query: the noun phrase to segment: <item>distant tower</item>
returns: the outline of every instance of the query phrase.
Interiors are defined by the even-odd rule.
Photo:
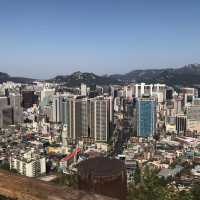
[[[21,106],[22,96],[19,94],[10,93],[9,97],[10,101],[10,106],[14,107],[13,108],[14,120],[14,124],[22,122],[23,116],[23,108]]]
[[[187,128],[187,116],[182,114],[183,115],[180,114],[176,116],[176,128],[177,134],[180,134],[185,132]]]
[[[167,100],[172,100],[173,98],[173,91],[174,93],[173,88],[170,88],[170,87],[166,89],[166,100],[169,101]]]
[[[83,96],[87,96],[87,85],[82,83],[81,84],[81,95]]]
[[[32,90],[25,90],[23,91],[22,92],[22,104],[23,108],[27,109],[33,106],[33,104],[36,104],[38,100],[36,99],[38,98],[36,94],[35,96],[35,92]]]
[[[137,136],[142,137],[150,137],[154,135],[156,130],[156,103],[154,99],[150,98],[139,98],[137,101],[136,105],[137,117]]]
[[[54,95],[53,98],[53,105],[52,103],[53,109],[53,122],[57,122],[55,123],[61,122],[62,108],[62,101],[63,97],[59,95]]]

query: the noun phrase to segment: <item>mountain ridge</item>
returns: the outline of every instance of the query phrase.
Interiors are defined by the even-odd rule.
[[[11,81],[17,83],[31,83],[36,80],[36,79],[21,77],[14,77],[13,75],[13,77],[6,73],[0,72],[0,83],[7,82],[7,81]]]
[[[177,85],[190,86],[198,84],[200,84],[200,64],[190,64],[179,68],[171,68],[153,69],[137,70],[133,70],[123,75],[111,75],[112,79],[113,78],[119,79],[123,81],[134,82],[139,82],[154,83],[158,82],[160,83],[164,83],[168,85]]]
[[[200,85],[200,64],[190,64],[179,68],[174,68],[172,67],[168,68],[154,69],[136,69],[124,74],[115,74],[103,76],[99,76],[93,73],[83,72],[85,73],[83,73],[79,71],[75,72],[70,75],[61,76],[57,76],[49,81],[58,82],[62,82],[66,84],[68,86],[78,86],[82,83],[88,84],[89,85],[94,84],[99,85],[118,84],[122,84],[126,82],[135,82],[158,83],[164,83],[171,86],[189,86]]]
[[[171,86],[189,86],[200,85],[200,64],[189,64],[179,68],[172,68],[174,67],[156,69],[152,68],[153,69],[136,69],[124,74],[119,74],[105,75],[101,76],[94,73],[84,72],[77,71],[69,75],[58,75],[51,79],[45,80],[56,83],[61,83],[67,86],[72,87],[80,86],[81,83],[85,83],[89,86],[96,85],[122,84],[125,83],[134,82],[157,83],[164,83]],[[11,81],[21,83],[31,83],[37,79],[26,78],[22,77],[12,77],[6,73],[0,72],[0,83],[7,81]]]

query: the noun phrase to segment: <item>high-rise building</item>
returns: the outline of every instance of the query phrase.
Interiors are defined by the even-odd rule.
[[[127,98],[132,98],[133,94],[133,92],[132,87],[128,86],[124,86],[123,90],[124,88],[124,97]]]
[[[10,103],[11,106],[16,108],[17,106],[17,108],[20,107],[21,107],[22,96],[19,94],[10,93],[9,95]]]
[[[69,115],[69,108],[70,110],[69,105],[69,99],[67,98],[63,98],[62,105],[62,121],[63,125],[66,125],[64,126],[68,125]]]
[[[54,95],[53,98],[52,107],[52,111],[53,117],[52,115],[53,122],[58,123],[62,121],[61,117],[62,115],[62,105],[63,97],[60,95]]]
[[[11,106],[7,106],[1,109],[0,110],[0,128],[2,128],[6,127],[10,125],[13,125],[14,123],[14,117],[13,108]]]
[[[8,104],[8,98],[6,96],[2,96],[1,98],[0,96],[0,108],[6,107]]]
[[[62,121],[64,128],[63,135],[62,133],[63,143],[66,143],[66,140],[69,139],[74,140],[76,139],[75,126],[75,98],[73,97],[66,97],[68,98],[64,98],[62,102],[62,109],[63,107],[62,114]]]
[[[87,94],[87,85],[83,83],[81,83],[81,94],[82,96],[86,96]]]
[[[177,96],[174,100],[174,106],[175,112],[176,114],[180,114],[183,113],[183,97],[181,96]]]
[[[188,104],[189,102],[189,104],[192,103],[193,99],[195,95],[195,89],[193,88],[180,88],[180,93],[182,96],[184,101],[184,105]]]
[[[33,90],[25,90],[23,91],[22,92],[22,104],[23,108],[27,109],[33,106],[33,104],[36,104],[38,100],[38,97]]]
[[[139,84],[131,85],[133,92],[133,93],[135,96],[135,97],[139,98],[143,96],[143,95],[147,95],[151,96],[154,95],[159,96],[160,101],[164,98],[164,94],[166,86],[165,84],[149,84],[141,83]]]
[[[197,131],[199,134],[200,130],[200,122],[199,124],[200,118],[200,105],[190,105],[189,107],[188,105],[187,112],[187,129],[191,131]]]
[[[137,119],[137,135],[140,137],[150,137],[154,135],[156,131],[156,103],[154,99],[150,98],[139,98],[137,101],[136,105],[136,109],[137,115],[136,113]]]
[[[113,107],[112,98],[108,98],[102,97],[103,98],[98,98],[90,99],[90,134],[95,140],[96,141],[103,142],[107,142],[111,135],[112,131],[113,112]]]
[[[65,130],[63,137],[64,138],[73,139],[71,140],[76,140],[79,138],[85,137],[89,137],[89,108],[88,99],[86,98],[82,98],[68,97],[63,99],[62,106],[63,110],[62,111],[62,122],[64,126]]]
[[[81,137],[89,137],[89,116],[88,99],[86,98],[82,98],[84,99],[76,99],[75,106],[75,128],[76,136]]]
[[[198,93],[197,91],[197,97],[200,98],[200,88],[197,89]]]
[[[21,107],[22,97],[20,94],[16,94],[10,93],[9,96],[10,106],[14,107],[13,108],[14,120],[14,124],[22,122],[23,114],[23,108]]]
[[[21,106],[21,96],[20,94],[16,94],[10,93],[8,97],[0,97],[0,127],[6,127],[6,126],[14,124],[19,123],[21,122],[23,117],[22,112],[23,114],[23,109]]]
[[[55,91],[55,89],[44,88],[41,92],[40,95],[40,106],[43,107],[48,105],[50,101],[52,101]]]
[[[113,117],[112,98],[101,97],[93,98],[93,99],[74,97],[65,97],[62,102],[62,121],[64,129],[62,136],[64,143],[68,140],[78,141],[78,139],[89,138],[93,139],[100,142],[107,142],[111,134]]]
[[[166,89],[166,97],[165,97],[167,101],[170,100],[174,99],[173,98],[173,88],[170,88],[170,87]]]
[[[177,115],[176,118],[176,128],[177,134],[180,134],[185,132],[186,131],[187,123],[187,116],[182,114],[183,115]]]

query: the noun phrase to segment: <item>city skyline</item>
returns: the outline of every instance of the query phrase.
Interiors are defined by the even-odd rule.
[[[199,25],[200,13],[200,1],[175,0],[171,1],[149,0],[8,0],[0,0],[0,159],[0,200],[27,200],[31,199],[44,200],[72,200],[101,200],[161,200],[200,200],[200,45],[200,29]]]
[[[78,1],[74,2],[70,1],[28,1],[21,0],[12,2],[0,1],[0,24],[2,28],[0,35],[0,71],[5,72],[11,75],[38,78],[47,78],[62,74],[70,74],[76,71],[89,72],[93,72],[100,75],[107,74],[125,73],[135,69],[161,68],[182,66],[189,63],[196,63],[200,62],[198,53],[200,49],[198,45],[200,29],[198,26],[199,12],[198,10],[200,3],[196,1],[189,2],[185,1],[162,2],[156,1],[149,2],[145,1]]]

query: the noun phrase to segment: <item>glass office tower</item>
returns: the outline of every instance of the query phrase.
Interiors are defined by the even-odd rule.
[[[156,130],[156,103],[154,99],[150,98],[139,98],[137,101],[136,107],[137,111],[137,136],[142,137],[150,137],[154,135]]]

